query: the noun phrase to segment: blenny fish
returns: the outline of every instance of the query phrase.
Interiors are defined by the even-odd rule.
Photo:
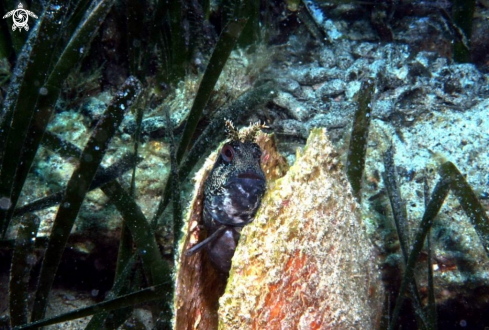
[[[174,329],[197,330],[217,329],[218,325],[217,311],[219,306],[219,297],[223,294],[228,278],[233,258],[243,227],[253,221],[266,189],[266,180],[262,165],[269,173],[275,173],[263,164],[270,164],[268,151],[259,147],[254,138],[264,135],[258,133],[263,126],[255,124],[238,132],[229,121],[225,123],[229,139],[216,152],[211,155],[196,176],[195,194],[187,216],[185,230],[179,249],[180,253],[176,263],[176,282],[174,306],[175,310]]]
[[[260,125],[252,126],[251,131],[247,131],[240,136],[239,132],[234,128],[231,122],[227,121],[226,125],[231,140],[222,147],[212,170],[204,184],[204,193],[203,222],[208,232],[208,238],[188,250],[186,254],[191,255],[205,247],[211,262],[222,273],[227,274],[231,266],[231,260],[239,240],[241,228],[252,221],[259,207],[266,188],[266,179],[260,164],[261,152],[260,148],[253,140]]]

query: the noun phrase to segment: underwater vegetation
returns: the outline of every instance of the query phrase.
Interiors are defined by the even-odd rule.
[[[487,254],[489,219],[485,210],[463,176],[452,162],[443,163],[439,168],[440,179],[431,194],[425,180],[425,199],[426,209],[411,245],[407,237],[407,216],[404,202],[399,191],[393,159],[393,151],[391,147],[384,155],[385,167],[386,171],[383,176],[386,186],[395,222],[405,268],[399,292],[396,301],[392,317],[389,321],[389,329],[395,329],[403,303],[406,298],[406,291],[409,291],[409,296],[415,308],[418,327],[425,329],[437,329],[437,322],[436,305],[434,296],[432,260],[429,235],[435,219],[444,203],[446,198],[450,191],[457,197],[470,222],[476,231],[481,241],[482,246]],[[420,295],[414,274],[419,255],[424,246],[427,242],[428,256],[427,264],[428,270],[428,279],[429,301],[428,306],[422,307]]]
[[[189,114],[180,125],[184,127],[172,156],[174,173],[178,173],[181,162],[225,64],[243,31],[242,46],[258,40],[259,2],[249,2],[247,6],[231,1],[213,10],[234,12],[223,15],[219,25],[211,27],[207,20],[211,9],[197,2],[135,1],[89,1],[79,0],[67,7],[65,2],[48,1],[32,10],[42,13],[21,47],[2,25],[2,61],[7,59],[13,68],[3,106],[1,121],[1,137],[2,143],[0,180],[2,187],[0,226],[3,238],[9,240],[18,229],[10,278],[10,318],[5,320],[14,328],[34,328],[97,313],[86,328],[117,327],[132,314],[123,308],[158,299],[152,308],[156,328],[168,328],[171,314],[170,306],[173,284],[169,263],[163,259],[152,226],[134,199],[136,165],[142,160],[137,156],[144,106],[161,93],[161,88],[174,89],[187,73],[191,55],[200,46],[201,60],[210,55]],[[87,192],[99,187],[115,206],[123,220],[114,286],[103,303],[46,320],[45,311],[56,273]],[[48,123],[60,111],[59,107],[74,103],[66,98],[76,94],[79,100],[98,88],[97,48],[110,46],[111,40],[100,39],[99,31],[107,31],[107,25],[120,14],[127,19],[118,21],[120,32],[132,44],[119,47],[126,49],[130,56],[113,58],[121,67],[117,77],[106,77],[117,89],[105,109],[93,115],[93,126],[89,137],[82,148],[49,131]],[[36,167],[36,155],[43,147],[76,164],[64,190],[19,207],[30,169]],[[123,120],[130,111],[138,113],[133,153],[127,153],[108,167],[101,164]],[[60,204],[46,241],[35,237],[41,221],[32,212]],[[28,285],[33,263],[26,264],[26,256],[35,255],[38,249],[44,250],[41,267],[37,278],[33,305],[29,304],[30,289]],[[269,84],[261,94],[243,95],[240,103],[250,108],[264,100],[273,87]],[[75,85],[73,75],[81,74],[86,58],[91,59],[94,74],[81,85]],[[133,170],[131,189],[126,190],[116,179],[129,169]],[[200,35],[203,30],[183,25],[190,23],[210,26],[211,33]],[[185,179],[193,165],[188,165],[178,174]],[[179,189],[173,191],[174,206],[180,203]],[[175,216],[175,233],[177,242],[180,227]],[[165,124],[170,132],[173,122],[169,119]],[[142,52],[144,46],[153,51]],[[153,13],[148,19],[145,10]],[[106,56],[117,56],[107,51]],[[155,81],[148,85],[151,76]],[[179,181],[175,175],[171,181]],[[111,314],[116,309],[123,311]]]
[[[285,326],[386,328],[395,329],[402,321],[403,312],[411,318],[411,304],[419,329],[437,329],[437,320],[429,232],[449,192],[456,196],[488,253],[489,221],[483,206],[455,165],[447,161],[440,166],[440,179],[431,193],[425,188],[426,209],[415,238],[408,236],[406,203],[401,196],[392,149],[385,152],[383,182],[391,207],[399,243],[402,278],[391,302],[387,293],[378,268],[379,256],[362,223],[360,204],[365,182],[369,127],[377,88],[387,79],[380,73],[372,78],[359,70],[355,114],[351,120],[351,136],[344,168],[324,129],[312,129],[305,149],[298,151],[291,168],[277,150],[283,135],[258,134],[263,172],[267,177],[267,191],[254,221],[243,229],[228,279],[205,267],[205,255],[184,256],[189,237],[186,226],[199,222],[199,196],[203,188],[190,179],[193,172],[202,165],[196,177],[200,183],[216,157],[205,158],[225,139],[225,118],[241,125],[258,118],[271,123],[275,117],[305,119],[313,110],[294,107],[294,111],[276,111],[279,102],[268,104],[284,88],[275,75],[261,76],[260,71],[270,63],[271,54],[264,55],[263,47],[276,44],[264,52],[279,52],[284,38],[301,22],[315,42],[303,42],[303,52],[311,51],[310,43],[342,43],[346,38],[327,17],[327,1],[239,1],[87,0],[69,1],[26,1],[25,7],[39,15],[27,33],[15,31],[3,20],[0,25],[0,210],[1,250],[9,265],[8,309],[0,327],[19,329],[32,329],[91,316],[80,328],[91,329],[113,329],[134,325],[161,329],[194,327],[232,329],[248,328],[252,322],[260,328]],[[60,276],[74,250],[90,255],[96,245],[118,243],[117,251],[104,251],[108,278],[102,290],[92,290],[92,306],[73,305],[68,313],[52,308],[58,289],[67,279]],[[425,1],[359,3],[331,2],[332,16],[352,4],[371,14],[371,23],[382,41],[395,40],[393,17]],[[452,29],[462,31],[453,52],[454,61],[467,62],[471,52],[463,38],[469,38],[474,1],[454,3],[448,16]],[[346,87],[339,83],[331,90],[311,71],[291,74],[323,98],[340,99]],[[45,163],[54,168],[66,166],[66,177],[46,180]],[[71,276],[91,275],[80,258],[72,263]],[[419,267],[428,270],[428,300],[420,289]],[[132,312],[140,305],[149,315],[146,326]],[[143,170],[151,165],[162,170],[148,176]],[[256,115],[265,104],[276,112]],[[75,125],[84,126],[84,135],[72,133]],[[0,9],[17,8],[17,4],[8,0]],[[85,213],[93,213],[96,221],[86,221]],[[189,190],[197,191],[189,206]],[[426,252],[428,267],[419,257]],[[204,268],[192,273],[200,261]]]
[[[471,58],[470,53],[470,40],[472,35],[472,31],[473,19],[475,10],[476,2],[475,0],[470,0],[466,1],[453,1],[452,16],[454,24],[458,29],[460,35],[459,39],[454,45],[454,57],[455,61],[460,62],[470,62]]]

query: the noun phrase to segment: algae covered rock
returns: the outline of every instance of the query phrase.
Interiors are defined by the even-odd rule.
[[[381,315],[383,296],[382,285],[373,247],[367,238],[360,219],[359,207],[352,195],[349,184],[324,129],[313,129],[304,150],[298,153],[297,160],[284,177],[276,181],[263,198],[261,207],[254,221],[242,230],[242,235],[236,251],[225,292],[219,302],[219,329],[376,329]]]
[[[359,215],[358,205],[351,194],[351,189],[324,129],[314,129],[303,152],[299,152],[296,163],[288,170],[285,160],[277,153],[274,136],[259,134],[255,141],[262,148],[261,166],[267,178],[267,190],[255,220],[241,230],[241,238],[234,256],[229,278],[224,277],[213,269],[204,250],[189,257],[183,252],[207,236],[202,227],[202,185],[214,163],[216,154],[211,155],[197,175],[195,193],[184,227],[184,232],[176,262],[176,291],[174,303],[175,312],[174,329],[334,329],[351,328],[374,329],[378,323],[381,313],[383,291],[373,249],[365,234]]]

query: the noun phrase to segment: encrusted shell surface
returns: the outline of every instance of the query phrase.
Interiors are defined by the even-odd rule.
[[[191,256],[186,256],[185,251],[206,237],[205,231],[201,230],[204,186],[203,184],[214,164],[217,153],[213,153],[206,161],[202,169],[197,173],[195,178],[196,184],[193,198],[183,228],[184,232],[179,245],[179,252],[175,260],[176,270],[175,276],[174,319],[174,329],[215,329],[217,324],[217,315],[218,299],[225,285],[217,273],[209,263],[203,250]]]
[[[220,299],[219,320],[219,329],[376,329],[381,316],[383,297],[383,289],[373,247],[367,238],[360,217],[359,206],[352,195],[350,186],[331,144],[327,138],[324,129],[313,129],[303,152],[297,154],[297,160],[284,177],[275,182],[275,186],[267,191],[254,222],[244,228],[235,254],[225,293]]]
[[[350,187],[331,144],[327,138],[324,129],[314,129],[303,152],[298,154],[296,163],[288,170],[285,160],[277,153],[273,136],[261,134],[256,139],[262,150],[262,167],[267,177],[267,191],[255,220],[244,228],[234,257],[229,279],[222,278],[210,266],[203,251],[189,257],[182,254],[186,249],[204,238],[205,234],[198,226],[201,222],[202,196],[202,186],[214,163],[217,153],[213,153],[196,176],[196,189],[187,218],[176,264],[175,329],[349,329],[353,328],[374,329],[377,325],[382,311],[383,291],[372,245],[366,236],[359,215],[358,205],[352,195]]]

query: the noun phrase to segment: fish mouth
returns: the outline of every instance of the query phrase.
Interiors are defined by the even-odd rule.
[[[264,181],[265,180],[264,176],[256,173],[247,172],[249,173],[243,173],[238,175],[237,178],[242,179],[248,179]]]

